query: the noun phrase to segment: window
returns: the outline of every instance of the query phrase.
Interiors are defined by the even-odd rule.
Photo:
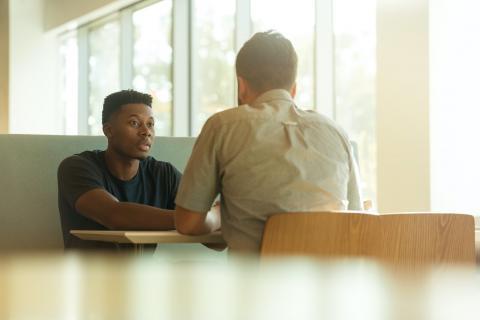
[[[217,112],[233,106],[235,94],[235,70],[234,66],[235,60],[234,44],[235,28],[235,0],[194,0],[193,26],[192,33],[193,37],[192,60],[192,90],[193,134],[197,135],[208,117]]]
[[[152,5],[134,11],[132,16],[133,26],[133,89],[151,94],[153,98],[153,104],[152,106],[156,120],[155,125],[156,134],[168,136],[172,134],[172,92],[173,88],[172,81],[172,43],[171,39],[172,29],[172,0],[158,2]]]
[[[335,119],[349,134],[350,138],[357,143],[361,176],[364,183],[362,187],[364,196],[369,199],[375,200],[376,188],[376,165],[375,106],[376,43],[375,24],[376,19],[375,0],[365,0],[360,2],[353,0],[334,0],[334,15],[335,63],[334,67],[335,73]]]
[[[88,33],[88,84],[89,82],[88,91],[89,95],[88,104],[88,133],[92,135],[102,135],[102,118],[101,113],[105,96],[120,89],[120,47],[119,43],[120,33],[120,26],[118,20],[112,20],[90,29]]]

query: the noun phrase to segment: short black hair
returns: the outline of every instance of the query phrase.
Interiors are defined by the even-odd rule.
[[[237,55],[236,62],[236,70],[237,76],[241,77],[247,81],[253,89],[260,93],[273,89],[290,89],[296,80],[297,68],[297,55],[291,42],[281,34],[274,31],[270,30],[265,32],[258,32],[243,45]]]
[[[102,116],[102,125],[109,121],[112,115],[120,109],[123,105],[130,104],[144,104],[150,107],[152,106],[152,96],[148,94],[143,93],[131,89],[127,90],[122,90],[111,94],[105,97],[103,105]]]

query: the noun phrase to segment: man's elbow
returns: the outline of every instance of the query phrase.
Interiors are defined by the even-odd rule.
[[[202,228],[203,224],[199,221],[198,220],[191,217],[177,213],[175,216],[175,225],[176,229],[180,234],[189,235],[198,235],[205,234],[204,228]]]
[[[176,225],[176,229],[178,233],[185,235],[197,235],[192,228],[187,227],[180,225]]]
[[[177,206],[175,214],[175,226],[177,230],[180,234],[189,235],[200,235],[204,234],[209,233],[208,227],[206,222],[207,214],[205,214],[193,211]]]
[[[181,222],[177,220],[175,220],[175,226],[178,233],[185,235],[192,235],[192,236],[204,234],[206,232],[202,232],[201,228],[191,223]]]
[[[121,211],[120,203],[114,196],[102,189],[93,189],[80,196],[75,203],[75,210],[80,214],[91,220],[92,220],[102,225],[111,230],[119,229],[124,222],[124,219],[121,214],[111,214]]]

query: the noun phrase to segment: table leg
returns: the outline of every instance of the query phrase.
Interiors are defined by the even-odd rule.
[[[144,248],[143,244],[134,244],[134,254],[137,255],[142,255],[144,250]]]

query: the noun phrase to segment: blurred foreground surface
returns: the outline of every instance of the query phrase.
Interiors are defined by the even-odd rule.
[[[445,267],[405,273],[365,260],[320,261],[303,259],[276,260],[232,259],[203,261],[190,256],[184,260],[168,261],[157,256],[54,254],[44,253],[0,256],[0,319],[223,319],[276,319],[366,319],[370,320],[401,319],[480,319],[480,270],[463,268]]]

